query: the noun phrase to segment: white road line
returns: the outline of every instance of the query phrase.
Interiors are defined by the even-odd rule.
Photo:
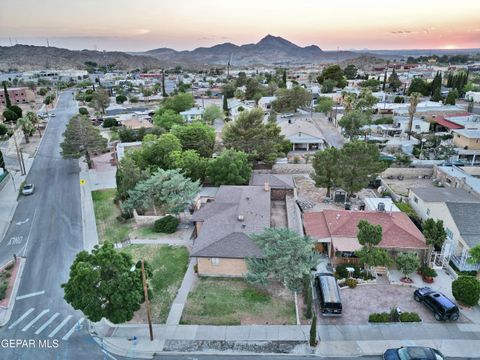
[[[37,207],[34,211],[33,219],[32,220],[29,231],[26,243],[23,249],[23,256],[25,257],[26,252],[32,229],[34,225],[36,215],[37,211]]]
[[[24,319],[32,312],[34,311],[34,308],[31,308],[24,313],[24,314],[8,327],[8,329],[12,329],[14,327]]]
[[[72,316],[73,315],[68,315],[52,332],[48,335],[48,337],[52,337],[68,322]]]
[[[107,356],[114,360],[117,360],[117,358],[113,356],[105,350],[102,349],[102,352]]]
[[[84,318],[82,318],[77,321],[77,322],[65,335],[62,339],[64,341],[68,340],[69,338],[80,324],[84,321]]]
[[[57,312],[35,332],[36,335],[40,334],[49,324],[53,322],[54,319],[60,315],[58,312]]]
[[[16,300],[19,300],[32,297],[40,295],[42,295],[46,292],[44,291],[38,291],[40,292],[36,292],[20,296],[18,296],[17,295]]]
[[[43,311],[22,329],[23,333],[24,332],[27,330],[36,322],[44,315],[50,311],[49,309]]]

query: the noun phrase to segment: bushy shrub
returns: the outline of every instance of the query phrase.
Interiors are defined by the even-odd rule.
[[[346,278],[345,284],[350,288],[355,288],[357,286],[358,282],[356,279],[352,278],[348,278],[347,280]]]
[[[383,117],[375,120],[372,122],[376,125],[385,124],[393,124],[394,122],[393,118],[391,117]]]
[[[105,118],[102,124],[102,127],[107,128],[114,127],[118,126],[118,121],[114,118]]]
[[[423,265],[419,270],[420,274],[425,277],[435,277],[437,276],[437,272],[433,269],[425,265]]]
[[[413,312],[403,312],[399,317],[400,322],[420,322],[421,320],[420,316],[417,313]]]
[[[335,273],[338,279],[347,279],[349,274],[346,268],[348,266],[344,264],[340,264],[335,267]]]
[[[79,110],[79,114],[82,115],[87,115],[89,114],[88,109],[84,107],[80,107]]]
[[[2,136],[8,133],[8,129],[6,125],[2,123],[0,123],[0,136]]]
[[[367,321],[374,323],[387,322],[391,322],[389,313],[384,312],[382,313],[374,313],[369,315],[369,320]]]
[[[176,217],[169,215],[155,221],[153,229],[155,232],[162,233],[174,233],[178,227],[179,221]]]
[[[2,300],[6,297],[7,287],[8,289],[8,284],[5,280],[0,286],[0,300]]]
[[[456,300],[465,305],[469,306],[473,306],[477,305],[480,299],[480,281],[472,276],[460,276],[458,279],[452,282],[452,293]]]

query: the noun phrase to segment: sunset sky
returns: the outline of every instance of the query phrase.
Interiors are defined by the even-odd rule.
[[[408,0],[400,1],[354,0],[332,1],[306,0],[244,0],[240,1],[224,0],[33,0],[13,1],[1,0],[0,13],[0,45],[14,43],[45,45],[48,37],[51,46],[84,49],[139,51],[162,47],[169,47],[179,50],[185,50],[227,42],[241,44],[257,42],[267,34],[281,36],[299,45],[315,44],[326,50],[349,49],[480,48],[480,1],[466,0],[447,1],[439,0]]]

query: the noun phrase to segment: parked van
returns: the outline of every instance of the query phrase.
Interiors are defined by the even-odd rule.
[[[315,292],[321,314],[325,316],[340,316],[342,312],[342,306],[339,288],[337,282],[336,278],[332,274],[326,273],[320,273],[315,276],[314,286]]]

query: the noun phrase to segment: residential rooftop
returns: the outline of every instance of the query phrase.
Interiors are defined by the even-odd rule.
[[[451,203],[480,202],[480,199],[468,192],[460,188],[443,187],[439,188],[435,187],[416,187],[410,189],[414,194],[422,200],[426,202],[449,202]]]

